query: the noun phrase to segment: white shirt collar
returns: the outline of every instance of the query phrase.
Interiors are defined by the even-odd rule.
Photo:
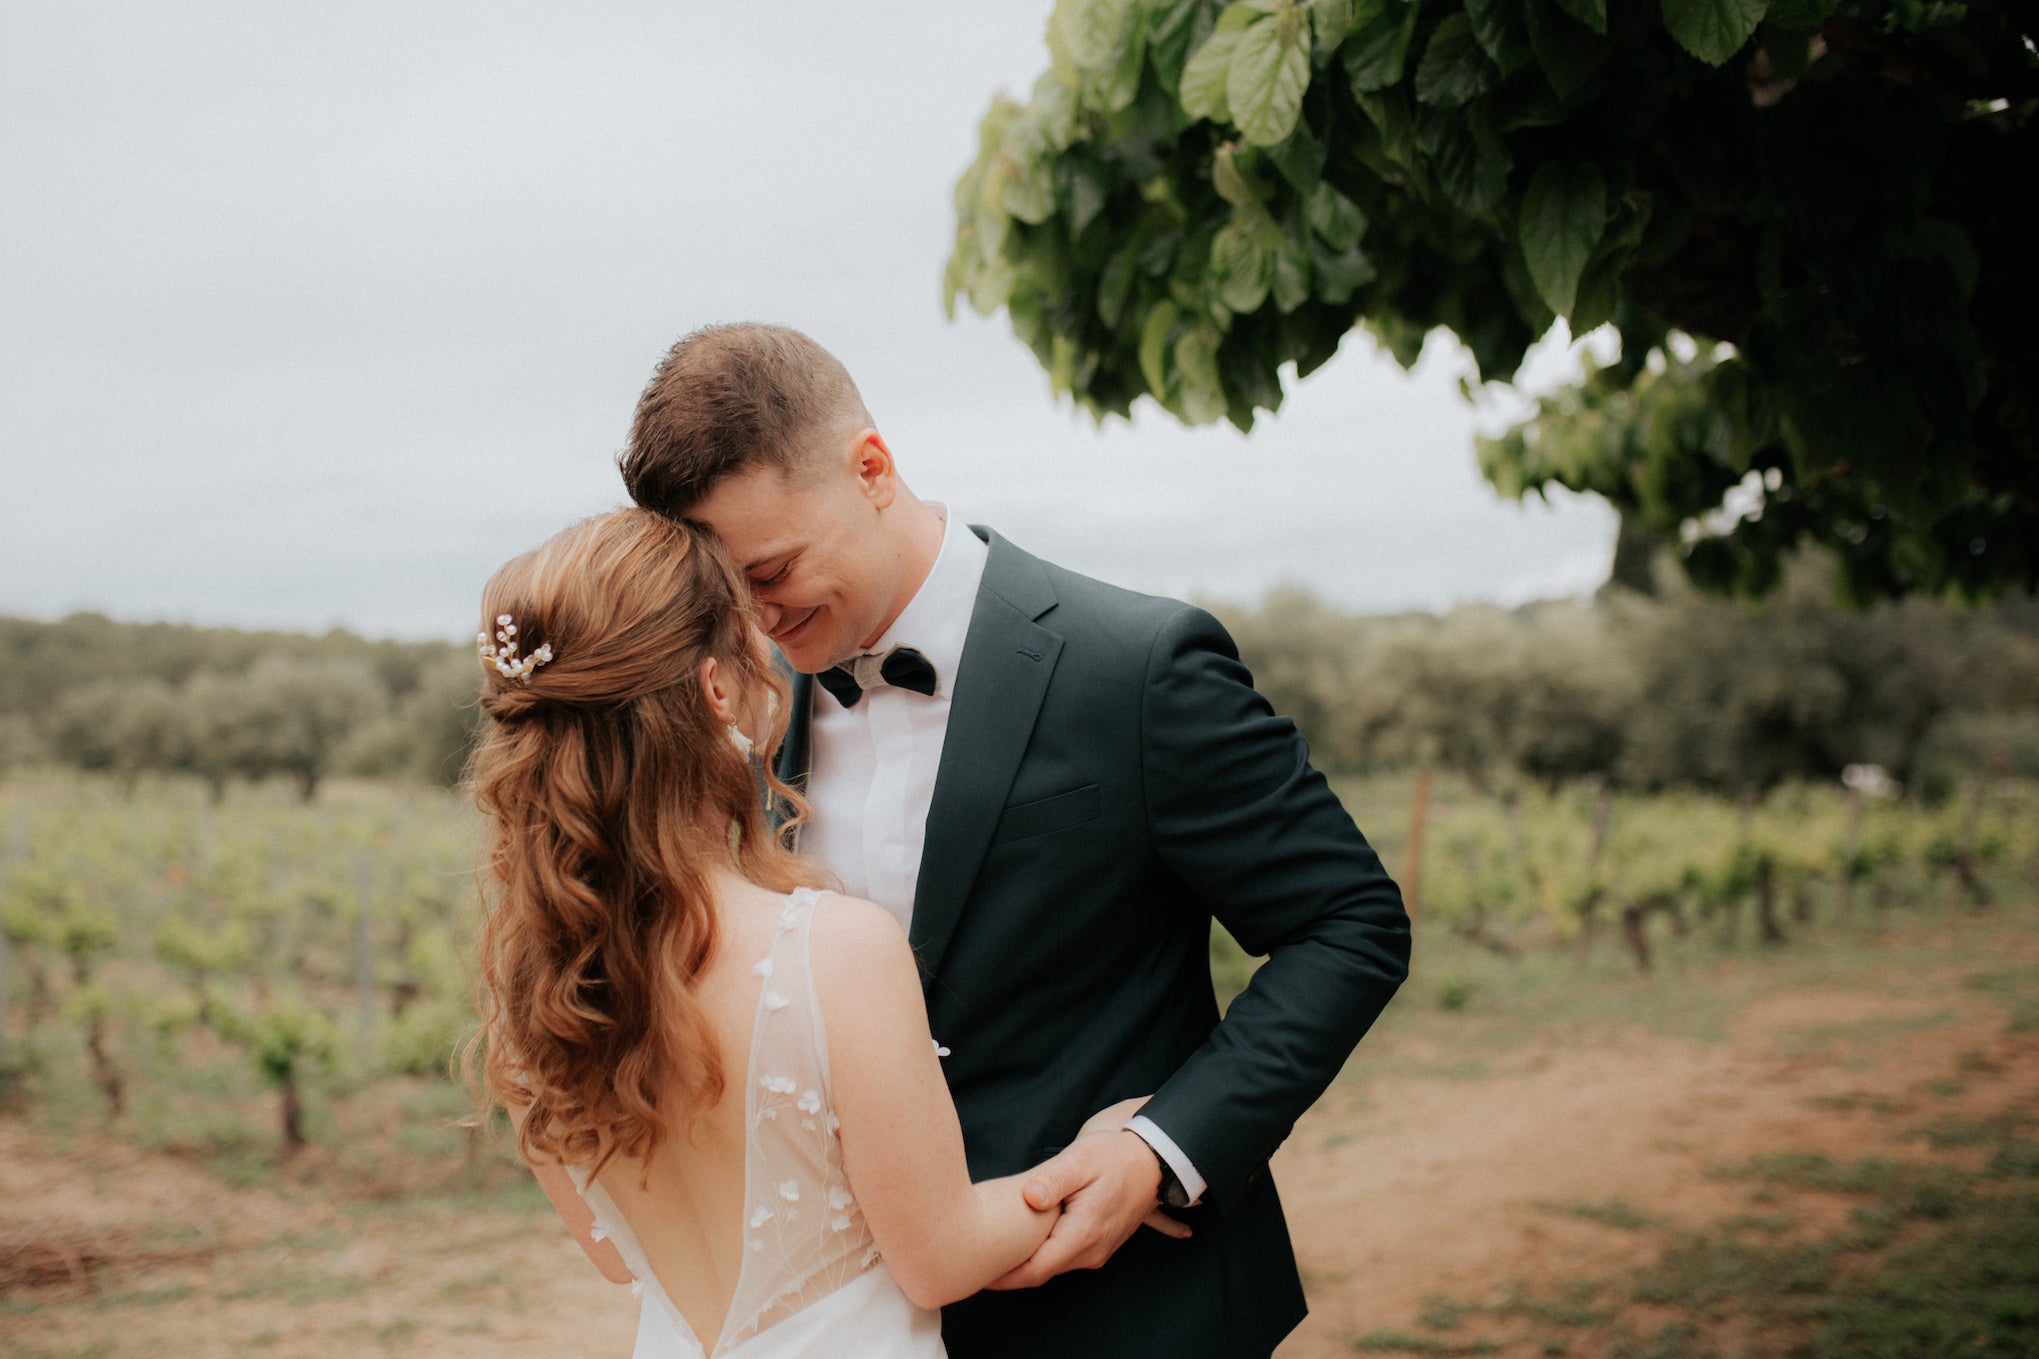
[[[938,697],[949,698],[953,696],[953,680],[961,660],[989,548],[946,506],[937,502],[926,502],[944,517],[944,534],[936,560],[915,595],[870,650],[881,655],[897,645],[911,646],[922,652],[936,669]]]

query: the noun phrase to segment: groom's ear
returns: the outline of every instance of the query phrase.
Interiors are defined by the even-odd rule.
[[[881,434],[875,428],[863,428],[852,436],[850,457],[860,488],[867,499],[879,510],[887,509],[896,498],[898,487],[897,471],[892,455]]]

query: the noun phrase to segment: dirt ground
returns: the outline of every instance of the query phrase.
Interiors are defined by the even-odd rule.
[[[1470,1301],[1622,1274],[1648,1262],[1663,1241],[1628,1218],[1699,1227],[1766,1202],[1763,1189],[1709,1171],[1765,1153],[1799,1149],[1837,1156],[1948,1157],[1903,1134],[1929,1121],[1999,1116],[2039,1119],[2039,1034],[2011,1027],[2003,989],[1969,985],[1981,973],[2039,966],[2039,931],[2007,912],[1898,927],[1841,961],[1723,960],[1664,983],[1717,1017],[1690,1032],[1623,1016],[1623,1004],[1648,1002],[1647,983],[1607,991],[1590,1013],[1536,1022],[1440,1009],[1434,992],[1411,982],[1406,1021],[1382,1027],[1278,1155],[1275,1166],[1303,1267],[1313,1314],[1279,1351],[1280,1359],[1328,1359],[1381,1329],[1409,1330],[1441,1298]],[[19,1356],[242,1355],[625,1356],[634,1331],[635,1301],[587,1267],[555,1219],[510,1200],[364,1205],[301,1192],[225,1186],[189,1162],[100,1137],[59,1144],[14,1119],[0,1119],[0,1353]],[[1840,1205],[1793,1202],[1794,1213],[1844,1212]]]

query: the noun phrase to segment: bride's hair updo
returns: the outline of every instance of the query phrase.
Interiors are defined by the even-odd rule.
[[[471,761],[472,790],[485,819],[484,912],[479,934],[478,1006],[482,1024],[467,1063],[493,1101],[529,1106],[519,1145],[530,1159],[601,1167],[614,1154],[647,1159],[692,1108],[711,1106],[723,1092],[722,1064],[691,985],[713,954],[717,934],[707,877],[719,865],[776,891],[819,881],[773,834],[760,800],[757,770],[709,706],[701,680],[706,660],[748,711],[774,694],[772,729],[756,742],[764,771],[785,728],[787,687],[754,633],[748,587],[715,538],[682,522],[633,508],[581,521],[499,569],[484,588],[481,706],[488,717]],[[488,645],[507,625],[528,669],[496,662]],[[773,796],[797,814],[798,798],[766,772]]]

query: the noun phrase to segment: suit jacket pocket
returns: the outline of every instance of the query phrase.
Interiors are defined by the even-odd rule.
[[[1098,818],[1103,813],[1098,785],[1092,784],[1026,803],[1007,806],[1001,813],[993,843],[1003,843],[1037,836],[1069,828]]]

